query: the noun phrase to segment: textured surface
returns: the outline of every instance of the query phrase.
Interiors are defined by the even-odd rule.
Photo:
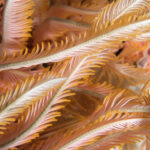
[[[113,149],[120,150],[145,150],[149,149],[150,141],[150,58],[149,46],[150,42],[150,0],[65,0],[7,0],[7,2],[1,1],[0,13],[1,15],[1,26],[0,30],[2,39],[0,45],[0,150],[16,149],[21,150],[105,150]]]

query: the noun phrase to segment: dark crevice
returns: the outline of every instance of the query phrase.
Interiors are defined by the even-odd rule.
[[[123,48],[120,48],[115,54],[117,57],[123,50]]]

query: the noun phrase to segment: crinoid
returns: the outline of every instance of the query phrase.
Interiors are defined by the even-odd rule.
[[[0,11],[2,28],[1,26],[0,61],[0,150],[11,150],[9,149],[27,150],[107,150],[112,148],[126,150],[145,150],[150,148],[150,80],[150,71],[147,64],[149,60],[148,54],[150,32],[150,0],[65,0],[8,0],[0,2],[5,6]]]

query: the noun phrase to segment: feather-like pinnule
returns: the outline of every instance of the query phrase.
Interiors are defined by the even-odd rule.
[[[43,148],[45,149],[51,143],[57,142],[58,140],[62,138],[62,136],[67,129],[71,127],[74,128],[76,128],[81,121],[86,120],[91,117],[91,113],[95,112],[95,109],[99,103],[100,105],[102,101],[99,99],[94,97],[92,98],[87,95],[88,94],[80,93],[76,92],[76,95],[71,97],[70,98],[71,102],[67,104],[69,105],[64,107],[66,108],[61,110],[63,111],[61,112],[62,116],[58,118],[58,121],[53,123],[53,126],[49,127],[46,131],[43,131],[42,135],[35,140],[39,143],[38,145],[30,142],[31,143],[27,144],[26,143],[27,149],[30,149],[33,145],[34,149],[40,150],[41,146],[39,148],[39,145],[41,145],[43,142]],[[64,116],[67,119],[63,120]],[[43,139],[47,139],[44,143],[44,140]],[[22,146],[18,147],[21,148]],[[90,104],[90,106],[87,105]],[[66,111],[66,113],[63,112]],[[53,138],[53,139],[51,138],[52,136]],[[88,111],[87,109],[88,106]],[[70,118],[71,120],[68,119]],[[30,145],[29,147],[27,146]]]
[[[11,144],[8,144],[8,143],[3,147],[16,146],[25,143],[29,142],[33,139],[37,138],[40,132],[42,131],[49,126],[51,126],[53,121],[57,120],[54,118],[60,115],[58,111],[58,110],[64,106],[61,104],[69,101],[67,97],[74,95],[74,94],[70,92],[69,88],[76,86],[82,83],[81,79],[86,78],[94,73],[92,69],[93,68],[101,66],[101,64],[103,64],[109,60],[111,55],[110,56],[108,52],[103,51],[102,53],[98,55],[88,56],[82,59],[82,57],[80,63],[76,65],[73,71],[68,77],[65,81],[64,83],[58,91],[51,99],[50,101],[48,98],[49,103],[50,104],[46,103],[47,106],[43,111],[37,120],[32,124],[31,128],[28,129],[16,139],[9,143]],[[40,86],[39,84],[39,88],[42,87],[42,93],[45,88],[48,90],[48,94],[48,95],[52,96],[54,92],[49,92],[49,90],[47,88],[52,84],[45,86],[41,84]],[[21,102],[25,100],[28,104],[28,101],[23,95],[22,97],[20,97]],[[34,99],[33,97],[33,101],[37,101],[39,99],[40,101],[42,97]],[[32,95],[32,90],[34,90],[34,88],[27,92],[28,95],[28,93]],[[38,93],[38,96],[40,96],[40,93]],[[47,92],[44,92],[45,95]],[[65,72],[65,74],[69,74],[67,73]],[[30,103],[31,101],[31,100],[29,101]],[[9,108],[11,106],[10,104]],[[57,78],[56,81],[57,83]],[[35,89],[36,91],[36,86]]]
[[[98,47],[102,49],[103,48],[111,48],[111,49],[116,47],[116,43],[118,44],[120,39],[120,42],[126,38],[128,35],[128,40],[130,35],[132,39],[135,33],[137,37],[137,34],[141,34],[142,33],[138,33],[137,30],[141,32],[145,32],[143,31],[146,30],[146,32],[148,27],[149,29],[148,22],[141,21],[141,22],[136,23],[132,25],[131,23],[131,25],[120,28],[117,30],[113,32],[113,31],[105,35],[105,34],[94,39],[88,41],[82,44],[80,44],[70,49],[61,52],[57,51],[59,52],[57,53],[56,49],[59,49],[60,45],[62,47],[61,43],[65,46],[63,43],[66,43],[66,41],[64,41],[60,43],[56,42],[57,44],[54,43],[55,48],[54,49],[53,55],[47,56],[47,58],[42,57],[43,61],[40,61],[40,58],[38,59],[34,61],[35,60],[30,61],[30,63],[35,64],[34,62],[36,61],[36,64],[44,63],[52,61],[57,61],[59,60],[55,60],[51,59],[51,57],[55,58],[57,56],[58,59],[60,60],[65,58],[63,54],[64,54],[64,52],[69,56],[71,57],[74,53],[75,56],[75,52],[80,52],[81,54],[82,55],[86,53],[90,53],[89,48],[94,47],[94,48]],[[19,67],[23,66],[21,67],[27,66],[27,63],[21,63],[19,66],[19,62],[16,64],[11,64],[12,67],[10,68],[17,68],[15,67],[18,63]],[[92,33],[93,31],[97,31],[99,27],[97,26],[93,26],[93,27],[92,31],[89,32]],[[49,51],[51,50],[52,51],[51,47],[47,48],[49,49],[45,48]],[[99,19],[97,19],[97,21],[93,24],[97,24],[99,21]],[[29,56],[26,58],[31,59],[30,53]],[[115,37],[115,35],[119,35],[120,37]],[[60,56],[61,58],[58,58],[58,54]],[[109,43],[111,43],[111,47],[110,45],[108,46]],[[74,42],[74,38],[72,39],[73,41],[71,42]],[[101,25],[99,25],[100,27],[101,29]],[[81,34],[79,37],[81,38]],[[113,34],[113,38],[111,37]],[[5,62],[6,63],[7,63],[6,59]],[[104,16],[105,15],[101,16],[104,17]],[[121,37],[122,36],[124,37],[121,38]],[[17,60],[18,59],[14,60],[17,61]],[[143,25],[145,24],[146,26]],[[115,39],[115,38],[116,38],[116,42]],[[33,54],[35,55],[34,52]],[[19,58],[20,60],[20,55]],[[148,21],[147,19],[146,21]],[[109,37],[109,41],[108,39]],[[70,43],[69,44],[70,46]],[[33,56],[32,57],[33,59]],[[12,60],[11,61],[12,63]],[[49,61],[46,61],[47,60]],[[8,65],[9,67],[9,64]]]
[[[68,126],[66,130],[62,129],[56,130],[55,132],[47,134],[46,138],[47,137],[49,137],[49,140],[53,142],[53,145],[52,145],[47,141],[48,142],[45,146],[51,145],[50,148],[51,149],[59,149],[59,147],[66,143],[70,141],[76,136],[82,134],[88,130],[92,128],[95,128],[95,125],[99,121],[96,121],[98,116],[100,112],[102,116],[103,112],[104,114],[108,112],[108,114],[111,114],[112,112],[109,113],[111,107],[113,111],[113,109],[118,110],[116,109],[120,107],[118,106],[122,106],[123,109],[127,108],[133,112],[141,112],[138,110],[136,111],[132,110],[132,101],[136,101],[134,102],[137,103],[137,95],[134,99],[134,93],[127,91],[121,91],[120,94],[120,98],[118,95],[118,100],[115,99],[115,95],[117,94],[117,90],[113,95],[114,99],[114,102],[111,104],[115,106],[110,107],[108,106],[109,107],[105,110],[106,107],[102,108],[102,107],[99,102],[99,106],[97,106],[95,111],[94,112],[94,113],[87,117],[79,123],[76,127],[71,127],[70,125],[70,129]],[[130,96],[125,98],[127,98],[128,99],[124,99],[123,95],[126,95],[129,94],[131,95],[131,99]],[[121,98],[122,102],[123,103],[117,104]],[[107,100],[111,102],[112,99],[109,99]],[[105,111],[101,111],[100,109],[101,108]],[[118,113],[114,111],[114,114],[116,114]],[[101,117],[104,118],[100,121],[104,120],[105,117]],[[51,140],[51,135],[54,138],[52,139]],[[118,115],[118,117],[116,119],[120,116],[122,115]],[[105,102],[106,103],[105,105],[107,106],[107,103]],[[110,119],[114,119],[112,118],[110,117]],[[38,149],[38,147],[34,146]],[[95,124],[93,122],[94,122],[95,119]],[[98,104],[97,102],[96,104]],[[54,137],[53,135],[54,133]],[[55,138],[56,136],[56,140]],[[107,117],[106,118],[107,120]]]
[[[78,127],[74,128],[69,128],[65,131],[60,139],[54,143],[50,149],[59,149],[59,147],[64,145],[66,143],[72,143],[71,141],[76,138],[76,137],[85,133],[89,131],[87,130],[92,130],[90,129],[97,127],[94,125],[98,125],[101,121],[104,123],[106,118],[106,120],[108,119],[109,121],[107,122],[111,122],[111,120],[115,119],[115,118],[111,116],[113,116],[113,111],[115,115],[116,114],[116,119],[118,120],[120,117],[123,119],[125,119],[127,116],[123,113],[126,113],[127,112],[122,110],[122,112],[125,116],[124,117],[120,114],[121,113],[117,114],[119,112],[115,111],[116,109],[117,111],[117,107],[115,105],[118,103],[115,99],[115,96],[116,94],[119,95],[116,90],[115,94],[113,94],[114,98],[114,102],[112,102],[115,107],[112,106],[112,111],[111,111],[109,107],[105,110],[105,106],[97,107],[97,110],[95,110],[95,114],[91,115],[90,119],[89,117],[78,125]],[[122,101],[122,103],[118,104],[121,106],[122,104],[122,109],[124,109],[128,107],[129,111],[131,109],[133,113],[132,112],[133,116],[130,114],[134,119],[134,112],[139,112],[141,111],[132,110],[132,104],[131,106],[132,100],[136,102],[137,101],[136,98],[131,99],[130,96],[125,98],[127,98],[125,100],[122,94],[128,95],[126,94],[129,93],[132,95],[131,97],[135,95],[131,92],[131,93],[128,91],[121,91],[120,93],[120,98],[118,97],[118,102],[119,100],[121,97]],[[101,113],[102,117],[101,119],[96,118],[99,116],[98,113],[98,112]],[[105,112],[101,111],[101,107],[104,111]],[[113,99],[109,99],[110,102]],[[102,126],[102,132],[104,131]],[[143,115],[142,113],[138,115]],[[105,105],[107,106],[107,102]],[[126,101],[128,99],[127,103]],[[136,113],[135,116],[137,115],[138,116]],[[127,124],[126,120],[124,123],[126,122]],[[102,136],[104,134],[103,132]],[[114,111],[113,108],[115,109]],[[104,112],[104,117],[103,115]],[[115,129],[114,132],[116,131]],[[110,114],[110,118],[109,116]],[[77,144],[76,146],[78,146]],[[119,109],[119,106],[118,107]],[[144,112],[144,109],[143,110]],[[114,121],[115,123],[115,120]],[[111,129],[110,130],[111,132]],[[57,134],[57,131],[56,132]],[[88,136],[88,133],[87,134]]]
[[[73,46],[76,42],[81,42],[87,39],[89,34],[93,35],[93,34],[97,33],[98,27],[93,28],[92,30],[86,31],[84,35],[82,40],[80,41],[75,40],[75,39],[74,35],[70,40],[71,43],[68,42],[68,37],[65,38],[67,39],[62,40],[59,42],[56,41],[48,46],[46,46],[46,43],[44,48],[41,48],[41,53],[38,53],[38,57],[35,53],[36,46],[32,51],[34,52],[30,53],[27,53],[25,58],[22,54],[21,52],[19,56],[15,56],[15,60],[13,56],[7,58],[7,54],[0,62],[5,64],[1,65],[0,64],[0,69],[3,70],[10,69],[14,69],[22,67],[27,67],[32,65],[36,65],[41,63],[54,62],[66,59],[68,57],[70,57],[80,55],[84,55],[100,51],[102,49],[107,49],[110,51],[116,50],[120,44],[124,41],[128,39],[128,40],[134,38],[138,35],[140,35],[144,32],[145,32],[150,28],[149,24],[150,20],[148,19],[144,20],[130,24],[126,26],[121,27],[105,34],[100,35],[90,40],[90,39],[85,42],[82,43],[75,46]],[[81,39],[83,34],[79,34],[79,36],[77,36],[77,39]],[[47,56],[42,57],[42,53],[44,55],[42,52],[47,53]],[[71,45],[74,47],[69,48],[65,48]],[[16,62],[22,60],[20,59],[24,59],[24,61],[18,62]],[[9,61],[10,62],[12,63],[10,65]],[[13,63],[14,60],[15,62]]]
[[[107,82],[111,84],[120,86],[124,80],[127,82],[129,82],[134,85],[135,84],[144,83],[149,80],[149,78],[150,74],[148,70],[141,68],[136,68],[135,66],[127,64],[128,63],[121,63],[117,60],[116,62],[114,58],[114,60],[110,62],[112,63],[106,63],[108,64],[104,65],[103,69],[98,70],[98,72],[96,74],[95,82],[96,80],[97,82],[105,79]],[[111,69],[111,73],[110,71]]]
[[[138,113],[141,111],[134,111],[133,109],[132,113],[127,113],[128,109],[130,110],[131,109],[132,111],[132,105],[131,107],[130,103],[132,100],[130,97],[127,103],[123,97],[122,100],[125,103],[119,104],[123,106],[123,110],[119,112],[117,111],[116,110],[115,105],[117,105],[117,101],[115,102],[114,100],[113,105],[114,105],[112,110],[108,109],[107,106],[107,102],[104,107],[104,108],[102,108],[105,112],[103,116],[103,112],[100,118],[90,118],[94,120],[90,120],[89,125],[85,126],[84,124],[83,129],[81,125],[80,125],[78,130],[73,131],[71,135],[69,130],[64,136],[65,138],[69,140],[65,142],[68,143],[60,148],[61,149],[81,149],[88,145],[98,142],[98,146],[102,148],[102,149],[108,147],[112,147],[112,143],[108,144],[106,139],[112,140],[114,142],[113,145],[117,145],[119,143],[114,139],[116,138],[111,138],[116,135],[121,137],[125,133],[129,131],[133,131],[134,132],[138,128],[145,129],[145,127],[146,123],[148,128],[149,121],[150,121],[148,116],[150,115],[144,116],[147,118],[141,118],[141,114],[143,117],[143,113]],[[121,91],[119,95],[121,96],[125,92]],[[124,130],[124,133],[120,133],[119,130]],[[134,139],[135,136],[133,136],[130,140]],[[121,143],[124,142],[120,140],[119,142]],[[133,134],[131,132],[129,136]],[[107,100],[109,98],[106,98],[106,102]],[[128,107],[126,112],[126,107]],[[61,146],[61,140],[60,142],[59,140],[60,144]],[[105,109],[106,106],[107,109],[106,110]],[[102,112],[100,109],[99,111]],[[115,96],[114,99],[115,101]],[[139,119],[138,117],[139,114]],[[82,131],[85,130],[84,132]]]
[[[1,76],[0,90],[0,149],[36,150],[81,149],[101,149],[106,150],[116,146],[123,148],[124,143],[130,143],[139,141],[142,135],[144,141],[150,136],[150,130],[149,126],[150,120],[150,98],[149,81],[150,70],[147,65],[144,65],[145,68],[139,68],[138,62],[145,57],[143,64],[149,64],[149,41],[148,41],[150,25],[150,15],[149,11],[150,5],[150,0],[105,0],[101,1],[97,0],[68,0],[29,0],[25,1],[17,0],[12,1],[8,0],[4,6],[5,8],[2,21],[3,25],[2,40],[0,38],[0,78]],[[133,40],[137,42],[139,46],[132,46]],[[146,42],[146,49],[140,41]],[[134,56],[138,56],[135,59],[131,60]],[[126,50],[128,43],[129,50]],[[130,52],[131,48],[135,50]]]
[[[12,96],[11,97],[12,91],[7,91],[5,95],[1,97],[1,103],[2,101],[1,108],[0,118],[1,140],[1,145],[11,140],[17,135],[18,135],[28,128],[37,118],[42,112],[43,110],[51,99],[51,97],[53,94],[57,89],[65,80],[65,78],[56,78],[55,80],[55,75],[47,73],[49,74],[44,74],[41,76],[35,78],[33,77],[28,79],[24,82],[17,86]],[[8,132],[12,136],[7,137]],[[38,85],[38,79],[40,83],[42,84]],[[13,122],[18,122],[16,123],[13,126]],[[9,105],[6,103],[10,103]],[[7,104],[5,107],[5,103]],[[43,80],[43,82],[41,81],[40,80]],[[35,85],[36,82],[37,85]],[[23,124],[26,123],[26,125]],[[12,124],[11,126],[9,125]],[[15,132],[14,130],[15,127]]]
[[[29,33],[32,29],[32,19],[30,18],[33,12],[33,6],[34,4],[32,0],[21,1],[15,0],[8,0],[6,4],[3,19],[3,31],[2,46],[1,48],[3,52],[6,50],[8,54],[13,52],[14,51],[22,49],[25,45],[28,38],[31,37],[30,33]]]
[[[115,2],[114,0],[111,4],[107,5],[104,9],[103,8],[100,14],[97,19],[98,20],[99,20],[98,24],[104,23],[103,24],[106,28],[107,26],[105,25],[109,25],[111,23],[116,21],[121,18],[122,20],[123,18],[121,17],[127,18],[127,14],[130,18],[131,17],[138,13],[143,15],[146,12],[148,12],[148,10],[150,2],[149,0],[129,0],[131,1],[125,0],[118,0]]]

